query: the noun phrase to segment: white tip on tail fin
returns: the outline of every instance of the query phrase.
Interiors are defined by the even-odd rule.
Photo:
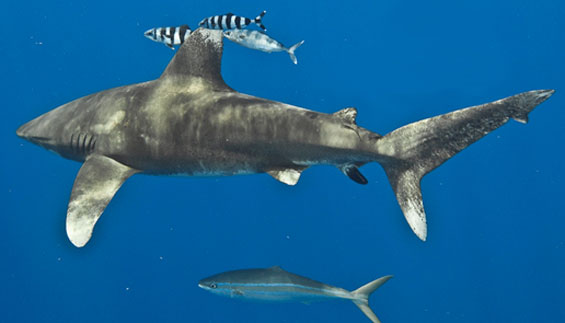
[[[369,296],[377,289],[381,286],[391,278],[394,276],[388,275],[375,280],[365,285],[350,293],[356,298],[352,299],[352,300],[357,307],[374,323],[379,323],[381,322],[369,306],[368,301]]]
[[[290,58],[293,62],[294,64],[298,64],[297,59],[294,53],[295,50],[304,43],[304,40],[301,41],[294,45],[289,48],[288,51]]]

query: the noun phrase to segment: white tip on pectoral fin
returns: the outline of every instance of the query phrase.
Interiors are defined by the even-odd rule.
[[[110,158],[99,155],[91,155],[86,160],[82,166],[75,180],[68,207],[66,223],[66,228],[67,234],[72,243],[77,247],[82,247],[89,241],[92,234],[93,228],[103,211],[123,182],[137,171]]]

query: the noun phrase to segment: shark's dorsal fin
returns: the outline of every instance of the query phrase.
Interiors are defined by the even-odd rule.
[[[283,268],[277,265],[275,266],[274,266],[267,268],[273,271],[284,271],[284,269],[281,269]]]
[[[192,33],[179,49],[161,76],[161,79],[175,79],[175,81],[192,80],[195,78],[199,78],[207,82],[216,90],[232,90],[225,83],[221,75],[221,64],[223,48],[223,38],[221,30],[212,30],[203,28],[199,28]]]
[[[347,123],[352,124],[356,124],[357,110],[357,109],[353,107],[349,107],[338,111],[333,114],[335,116],[343,120]]]
[[[75,180],[68,206],[66,225],[67,235],[73,244],[78,247],[84,246],[89,240],[92,234],[92,231],[98,219],[116,192],[125,180],[138,171],[120,163],[108,157],[99,155],[91,155],[86,160],[80,169],[78,174]]]

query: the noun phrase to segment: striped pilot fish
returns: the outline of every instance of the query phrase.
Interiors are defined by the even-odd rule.
[[[340,299],[351,300],[373,322],[380,322],[369,306],[368,301],[369,296],[393,276],[385,276],[371,282],[353,291],[348,291],[344,289],[324,284],[314,280],[288,272],[278,266],[265,269],[249,269],[230,271],[222,273],[203,279],[199,283],[199,287],[216,294],[236,298],[265,301],[308,302],[319,300]]]
[[[252,23],[254,23],[266,32],[266,27],[262,24],[262,19],[266,12],[264,11],[253,20],[245,17],[239,16],[229,13],[222,15],[218,15],[209,17],[202,20],[199,24],[200,27],[211,29],[219,29],[223,30],[236,29],[242,29],[246,27]]]
[[[242,46],[270,53],[273,52],[286,51],[289,55],[294,64],[297,64],[297,59],[294,52],[298,47],[304,43],[304,39],[289,48],[287,48],[281,43],[262,32],[253,30],[245,30],[235,29],[233,30],[228,30],[223,32],[224,36],[230,40]]]
[[[175,45],[182,45],[191,34],[191,30],[189,26],[185,24],[178,27],[163,27],[153,28],[148,30],[144,33],[145,37],[146,37],[154,41],[163,43],[167,46],[173,50]]]

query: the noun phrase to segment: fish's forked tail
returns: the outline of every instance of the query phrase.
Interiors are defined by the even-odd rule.
[[[304,40],[301,41],[290,47],[287,51],[289,55],[291,60],[292,60],[294,64],[297,64],[297,59],[294,53],[296,49],[304,43]]]
[[[376,142],[378,154],[384,158],[380,162],[386,173],[405,217],[411,228],[420,239],[425,241],[427,236],[427,227],[420,186],[422,177],[462,150],[504,124],[512,118],[524,124],[528,121],[528,113],[553,94],[555,90],[537,90],[522,93],[496,101],[477,106],[461,109],[445,114],[415,122],[395,130],[381,138]]]
[[[257,16],[253,21],[254,23],[264,31],[266,32],[267,31],[266,27],[262,24],[262,19],[265,14],[266,14],[266,10],[265,10]]]
[[[359,288],[351,293],[354,298],[352,300],[355,305],[374,323],[379,323],[381,322],[369,306],[368,299],[372,293],[386,282],[394,276],[388,275],[375,280]]]

